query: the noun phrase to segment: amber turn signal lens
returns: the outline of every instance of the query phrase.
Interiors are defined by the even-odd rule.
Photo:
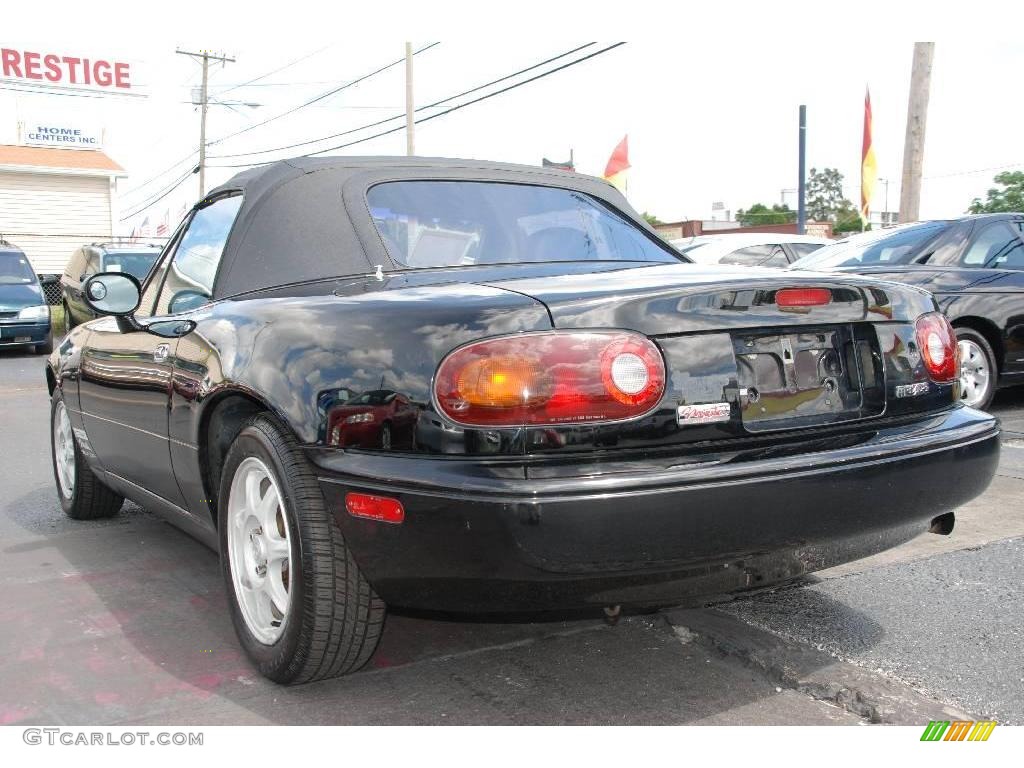
[[[467,364],[458,374],[457,388],[462,398],[471,406],[506,408],[542,401],[551,395],[550,379],[539,367],[537,359],[521,356],[505,355],[492,358],[478,358]]]

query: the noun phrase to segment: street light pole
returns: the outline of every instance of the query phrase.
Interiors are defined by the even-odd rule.
[[[806,105],[800,105],[799,110],[798,178],[798,201],[797,230],[798,234],[805,234],[806,226],[806,190],[805,186],[806,166]]]

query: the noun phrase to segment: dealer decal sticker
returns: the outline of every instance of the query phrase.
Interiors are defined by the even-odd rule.
[[[730,404],[726,402],[717,403],[679,406],[677,410],[677,423],[681,426],[685,426],[724,422],[729,421],[731,410]]]

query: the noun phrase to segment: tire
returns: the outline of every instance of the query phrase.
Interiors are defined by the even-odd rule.
[[[77,325],[71,313],[70,308],[66,301],[63,303],[65,322],[65,333],[70,332]]]
[[[51,456],[58,497],[63,511],[69,517],[76,520],[85,520],[105,518],[115,516],[123,505],[124,498],[105,486],[92,471],[82,456],[77,439],[72,431],[60,387],[54,390],[51,400]],[[67,460],[73,468],[69,479],[66,475],[62,478],[62,470],[57,464],[62,459]],[[66,422],[61,430],[59,422],[66,418]],[[62,457],[57,457],[60,449]]]
[[[961,402],[972,407],[984,410],[988,408],[994,396],[997,387],[998,371],[995,355],[990,345],[983,335],[970,328],[963,327],[955,329],[961,360],[960,384]]]
[[[51,329],[47,336],[46,340],[42,343],[35,345],[34,350],[35,354],[43,354],[48,355],[52,353],[54,348],[53,333],[52,326]]]
[[[222,568],[234,627],[244,651],[261,674],[277,683],[298,684],[339,676],[359,669],[370,659],[382,632],[386,608],[357,567],[324,500],[314,472],[292,436],[269,414],[257,414],[246,422],[226,455],[219,492],[218,519]],[[249,477],[256,494],[253,504],[248,501]]]

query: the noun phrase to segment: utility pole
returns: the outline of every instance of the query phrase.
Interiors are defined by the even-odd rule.
[[[414,120],[413,79],[413,54],[411,42],[405,42],[406,100],[406,123],[407,155],[412,157],[415,153]]]
[[[806,187],[805,183],[806,171],[806,105],[799,105],[799,112],[798,170],[798,199],[797,232],[802,235],[806,233]]]
[[[932,65],[935,44],[930,42],[916,42],[914,46],[903,161],[899,217],[901,223],[917,221],[919,217],[921,181],[922,177],[925,135]]]
[[[202,59],[202,81],[200,101],[200,112],[201,116],[198,171],[199,177],[199,200],[205,196],[206,139],[206,124],[208,108],[208,72],[210,60],[219,61],[223,64],[232,63],[236,60],[223,55],[215,55],[207,51],[193,52],[177,49],[175,53]]]

